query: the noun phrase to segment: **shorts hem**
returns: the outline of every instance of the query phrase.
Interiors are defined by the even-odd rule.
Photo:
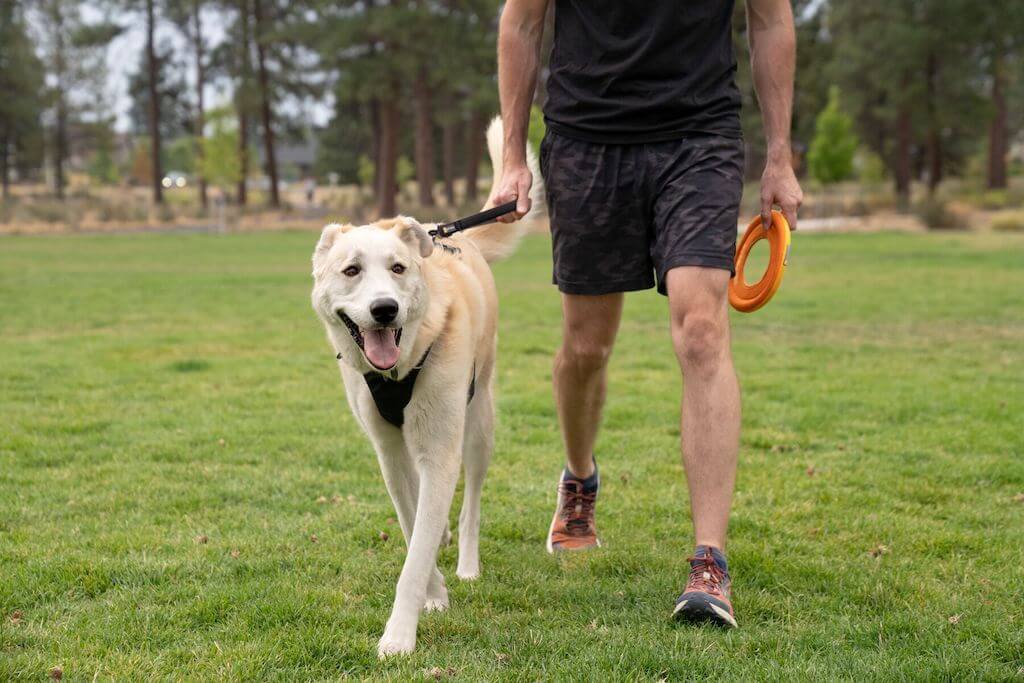
[[[694,254],[672,259],[665,263],[659,270],[657,280],[657,291],[663,295],[667,295],[666,278],[669,270],[679,267],[700,267],[730,271],[730,277],[735,276],[735,260],[731,258],[725,258],[719,255],[708,255]]]
[[[565,294],[594,296],[607,294],[646,290],[655,287],[655,278],[636,278],[625,280],[591,282],[569,281],[554,277],[553,282],[561,293]]]

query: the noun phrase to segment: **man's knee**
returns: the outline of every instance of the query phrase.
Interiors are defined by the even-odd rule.
[[[673,316],[673,341],[677,357],[684,372],[698,372],[713,371],[729,357],[729,341],[728,320],[722,316],[692,312],[685,315]]]
[[[575,374],[584,376],[603,371],[608,364],[613,348],[612,344],[599,340],[576,337],[564,339],[556,359],[556,366],[569,370]]]

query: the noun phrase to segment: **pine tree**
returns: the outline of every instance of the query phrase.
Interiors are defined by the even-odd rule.
[[[840,109],[840,95],[838,86],[833,86],[830,91],[828,104],[817,117],[815,133],[808,154],[809,169],[812,176],[820,182],[827,184],[849,179],[853,174],[853,163],[858,143],[856,136],[853,132],[853,120]]]
[[[0,5],[0,92],[5,93],[0,99],[0,182],[3,199],[8,198],[12,166],[26,169],[39,164],[42,153],[42,130],[40,122],[44,108],[42,84],[44,80],[42,64],[35,54],[34,47],[26,27],[24,9],[21,3],[10,0]]]

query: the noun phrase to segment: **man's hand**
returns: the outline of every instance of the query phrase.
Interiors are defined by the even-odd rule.
[[[761,191],[760,197],[762,225],[766,227],[770,225],[772,220],[771,213],[773,206],[779,206],[792,231],[797,229],[797,214],[803,200],[803,194],[790,162],[786,161],[768,161],[762,176]]]
[[[498,219],[499,222],[510,223],[520,219],[528,213],[531,207],[530,190],[533,181],[532,174],[524,163],[507,166],[502,169],[499,182],[493,187],[487,203],[487,207],[497,206],[514,200],[518,203],[515,212],[506,215]]]

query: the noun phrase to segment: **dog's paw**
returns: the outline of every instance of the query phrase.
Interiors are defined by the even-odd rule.
[[[416,642],[415,633],[411,634],[413,635],[392,633],[393,629],[389,627],[380,640],[378,646],[378,658],[383,659],[393,656],[412,653],[414,651]]]
[[[475,581],[480,577],[481,573],[479,564],[464,567],[460,564],[456,572],[457,577],[461,580],[466,581]]]
[[[424,604],[424,611],[426,612],[443,611],[449,608],[449,600],[447,594],[440,597],[428,597]]]

